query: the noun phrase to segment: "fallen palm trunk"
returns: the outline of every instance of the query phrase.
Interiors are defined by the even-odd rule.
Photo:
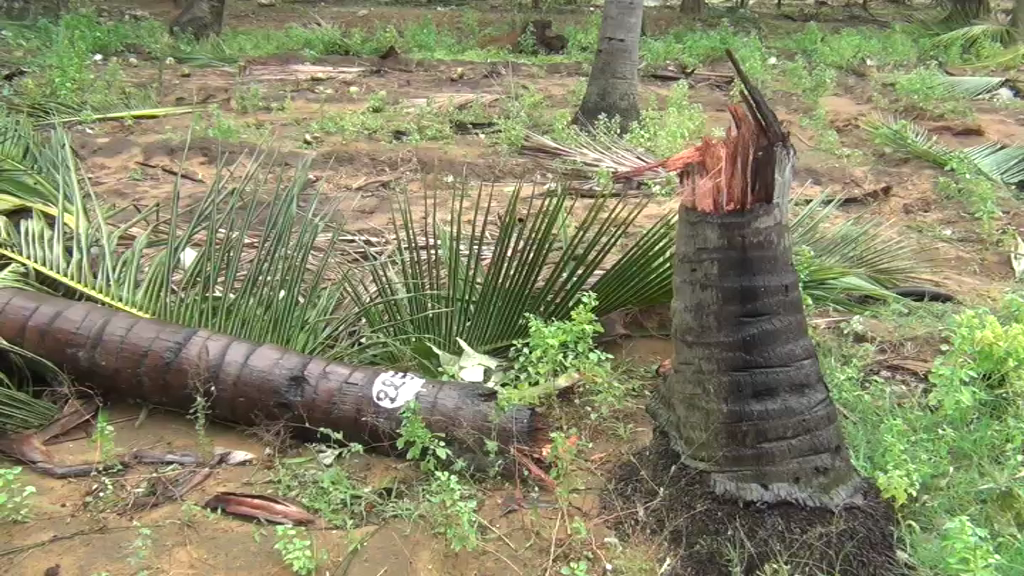
[[[384,447],[396,440],[402,420],[398,412],[415,397],[423,420],[433,432],[446,434],[454,449],[467,456],[484,453],[485,439],[492,439],[508,450],[517,445],[535,446],[541,429],[535,410],[519,406],[499,415],[495,391],[482,385],[429,381],[413,375],[341,364],[271,345],[260,345],[221,334],[143,318],[90,303],[73,301],[37,293],[8,288],[0,290],[0,337],[61,367],[81,385],[92,389],[109,400],[132,400],[180,410],[190,410],[201,390],[214,418],[250,426],[281,422],[291,425],[300,436],[315,436],[321,427],[341,432],[347,441]]]

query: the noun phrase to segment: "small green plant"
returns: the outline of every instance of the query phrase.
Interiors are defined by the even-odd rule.
[[[106,410],[100,410],[97,414],[94,432],[90,440],[96,448],[96,461],[105,464],[112,464],[117,462],[116,449],[114,441],[115,432],[114,428],[109,422],[109,416]]]
[[[1000,557],[994,550],[987,530],[975,526],[967,516],[959,516],[952,519],[943,527],[942,542],[942,549],[947,554],[946,561],[946,566],[951,574],[968,574],[972,576],[997,576],[1005,573],[998,569],[1002,563]]]
[[[895,104],[898,109],[923,113],[930,116],[942,117],[951,116],[968,118],[973,116],[973,110],[967,103],[966,99],[939,89],[945,74],[933,68],[919,68],[909,73],[897,75],[893,78],[893,90],[896,100]]]
[[[479,521],[476,511],[478,504],[471,488],[452,472],[441,470],[434,470],[430,479],[423,491],[423,496],[426,501],[423,512],[435,532],[445,537],[447,543],[454,551],[475,549],[479,543],[478,525]]]
[[[276,526],[276,542],[273,548],[278,551],[283,561],[293,573],[299,576],[313,576],[316,572],[318,565],[317,556],[314,548],[313,541],[308,532],[305,528],[293,526]]]
[[[435,470],[452,457],[451,452],[444,440],[444,436],[430,431],[420,415],[418,405],[414,400],[403,406],[401,413],[402,421],[396,446],[401,450],[407,450],[407,458],[411,460],[420,460],[421,469],[425,471]]]
[[[236,87],[234,92],[233,99],[234,109],[238,112],[244,114],[254,113],[259,111],[267,106],[262,89],[256,85],[251,85],[243,87]]]
[[[22,485],[17,478],[22,470],[19,466],[11,468],[0,468],[0,520],[16,522],[28,522],[30,515],[31,505],[29,499],[36,491],[35,487]]]
[[[974,163],[963,157],[955,157],[947,167],[947,171],[951,175],[938,178],[936,184],[937,191],[944,197],[961,201],[970,214],[981,222],[982,237],[997,243],[1000,239],[1000,230],[1003,224],[1003,213],[1000,207],[1000,201],[1008,197],[1005,187],[978,173]]]
[[[465,467],[463,460],[455,459],[440,434],[433,433],[428,429],[419,413],[418,405],[413,401],[406,405],[401,412],[403,420],[397,445],[401,449],[408,449],[407,457],[421,459],[421,469],[429,475],[422,492],[424,503],[421,512],[435,533],[443,535],[451,548],[457,551],[463,549],[472,550],[479,544],[477,504],[472,488],[461,480],[457,472]],[[441,469],[442,464],[450,462],[449,470]]]
[[[214,456],[214,447],[212,441],[207,433],[207,429],[210,410],[210,403],[215,392],[215,390],[212,386],[205,388],[199,383],[193,386],[194,400],[192,405],[189,410],[187,417],[193,421],[197,436],[198,449],[201,457],[208,461]],[[207,398],[206,393],[207,388],[211,398]]]
[[[136,537],[130,545],[130,554],[128,558],[128,563],[135,568],[138,568],[146,563],[149,557],[152,545],[152,533],[151,529],[144,527],[140,527],[137,531]],[[149,572],[140,569],[140,571],[136,572],[136,576],[145,576]]]
[[[301,458],[279,462],[274,478],[277,490],[281,495],[298,500],[309,510],[318,514],[332,526],[348,529],[355,529],[367,525],[371,512],[375,517],[386,517],[394,513],[390,508],[393,503],[386,497],[362,484],[341,465],[340,461],[353,454],[362,453],[363,447],[355,442],[340,448],[330,445],[318,444],[310,447],[316,455],[312,458]],[[340,435],[332,431],[321,430],[326,434],[340,441]]]
[[[383,91],[378,91],[371,95],[366,106],[366,111],[370,113],[379,113],[384,112],[387,108],[387,92]]]
[[[567,565],[562,567],[559,573],[564,576],[587,576],[589,573],[589,565],[587,561],[583,560],[579,560],[577,561],[572,561]]]
[[[528,314],[529,337],[525,340],[518,342],[511,353],[512,363],[509,372],[509,381],[520,389],[546,385],[570,375],[577,375],[589,381],[596,381],[611,378],[611,356],[596,347],[593,338],[603,330],[594,312],[597,305],[596,295],[590,293],[580,294],[579,302],[572,311],[568,320],[560,321],[545,320]]]
[[[662,158],[677,154],[705,134],[705,115],[701,106],[690,101],[688,83],[680,82],[674,85],[663,110],[652,108],[644,110],[639,121],[631,129],[626,137],[626,141],[647,151],[656,157]]]

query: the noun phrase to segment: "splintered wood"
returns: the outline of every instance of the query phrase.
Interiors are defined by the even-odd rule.
[[[771,150],[771,143],[764,129],[755,121],[747,110],[737,105],[730,105],[729,110],[733,123],[723,140],[715,140],[705,137],[700,144],[668,158],[622,174],[624,176],[633,176],[657,168],[678,174],[680,181],[680,201],[688,208],[707,213],[716,213],[744,211],[754,204],[773,202],[773,186],[754,186],[754,159],[763,151]]]

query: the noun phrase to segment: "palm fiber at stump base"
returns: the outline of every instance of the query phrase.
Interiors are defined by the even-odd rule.
[[[873,485],[864,495],[863,503],[834,511],[824,508],[809,508],[791,504],[751,505],[717,495],[711,490],[707,475],[682,464],[665,435],[659,431],[649,445],[618,467],[609,486],[602,496],[602,505],[608,515],[617,515],[613,527],[621,538],[641,536],[654,541],[664,540],[670,551],[679,555],[665,576],[733,576],[731,562],[742,563],[742,574],[753,576],[771,562],[783,562],[797,574],[824,574],[844,576],[885,576],[911,574],[897,563],[894,547],[894,513],[890,504],[882,499]]]

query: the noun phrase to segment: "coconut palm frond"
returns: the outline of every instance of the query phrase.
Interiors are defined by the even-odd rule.
[[[30,118],[37,124],[59,123],[58,124],[99,122],[119,120],[152,119],[187,114],[208,109],[211,105],[205,104],[165,107],[160,107],[150,98],[115,98],[108,101],[102,100],[85,103],[70,103],[59,101],[24,103],[13,101],[4,103],[7,109]]]
[[[124,222],[112,222],[84,179],[70,178],[77,185],[70,204],[59,199],[56,219],[37,212],[15,223],[6,218],[0,219],[0,255],[32,272],[38,283],[70,296],[92,300],[132,313],[199,328],[205,328],[250,340],[273,343],[315,355],[333,347],[353,318],[332,316],[341,298],[341,289],[321,281],[334,264],[330,258],[313,256],[319,249],[330,255],[337,248],[331,226],[299,209],[299,196],[305,191],[308,163],[299,166],[293,175],[265,168],[266,155],[257,153],[244,170],[218,166],[218,174],[201,204],[181,211],[176,186],[167,218],[151,223],[152,210]],[[52,136],[65,148],[65,171],[79,171],[65,132],[57,126]],[[318,196],[302,196],[316,211]],[[270,198],[250,202],[243,199],[262,195]],[[253,243],[257,223],[264,231]]]
[[[31,122],[20,116],[5,114],[0,108],[0,209],[5,213],[16,210],[35,209],[55,215],[56,206],[62,196],[70,202],[69,192],[75,188],[67,179],[75,177],[75,173],[69,173],[63,169],[65,162],[62,151],[55,145],[53,140],[43,140],[33,129]]]
[[[948,166],[955,158],[954,151],[940,142],[936,137],[912,122],[892,117],[884,117],[876,115],[865,120],[863,126],[873,137],[878,144],[924,160],[937,166],[944,167]]]
[[[1018,44],[1012,45],[993,56],[987,59],[978,61],[964,67],[970,68],[996,68],[1011,69],[1019,65],[1024,59],[1024,45]]]
[[[959,97],[971,99],[981,98],[997,91],[1009,82],[1007,77],[963,76],[945,76],[938,78],[934,88],[939,97]]]
[[[919,126],[909,121],[875,117],[866,121],[864,125],[878,143],[910,156],[916,157],[944,169],[965,162],[982,175],[996,182],[1008,185],[1014,185],[1024,180],[1024,146],[1003,144],[998,142],[991,142],[964,149],[955,150],[939,142],[937,138]]]
[[[52,364],[43,359],[0,339],[0,418],[0,430],[7,432],[18,432],[42,427],[51,421],[58,414],[58,408],[51,403],[37,398],[32,394],[37,377],[45,378],[54,387],[66,389],[70,384],[66,376]]]
[[[928,282],[927,274],[934,269],[936,261],[922,257],[921,248],[894,233],[889,223],[864,215],[858,215],[831,226],[827,225],[836,215],[842,199],[830,199],[823,194],[801,209],[795,216],[791,226],[793,244],[807,250],[810,254],[809,268],[819,271],[805,279],[804,290],[817,289],[832,291],[854,287],[853,278],[862,291],[871,287],[886,289],[901,285]]]
[[[496,197],[493,189],[475,194],[457,193],[446,208],[437,192],[426,192],[427,217],[414,215],[407,199],[401,203],[394,218],[397,243],[393,258],[369,264],[356,284],[369,283],[371,291],[352,290],[352,298],[370,307],[368,332],[379,338],[428,344],[449,352],[459,351],[458,337],[476,350],[487,353],[499,352],[527,334],[526,313],[552,319],[567,318],[578,296],[589,287],[598,297],[600,315],[613,311],[613,307],[638,304],[637,298],[646,292],[660,292],[664,274],[671,253],[660,249],[619,259],[619,266],[635,265],[647,257],[660,265],[633,269],[628,283],[614,265],[598,282],[588,286],[647,204],[602,196],[584,206],[563,187],[549,195],[523,197],[523,187],[518,185],[507,202]],[[661,246],[653,239],[648,246]]]
[[[1016,145],[1006,145],[996,142],[990,142],[976,146],[963,150],[963,155],[976,165],[982,173],[996,181],[1009,185],[1014,185],[1024,181],[1024,146]]]
[[[620,137],[613,133],[597,130],[592,135],[573,128],[566,132],[563,139],[559,142],[531,132],[526,133],[521,151],[524,155],[535,158],[548,165],[555,171],[569,170],[592,180],[601,172],[617,173],[636,169],[653,163],[657,159],[627,143]],[[662,178],[667,174],[663,171],[653,170],[643,175],[642,180],[652,180]]]
[[[1014,38],[1014,30],[1005,24],[994,22],[980,22],[967,26],[961,27],[934,37],[930,42],[930,46],[937,48],[947,48],[956,46],[971,47],[979,42],[989,42],[1001,44],[1005,44]]]
[[[592,288],[595,293],[605,297],[599,301],[608,312],[631,307],[638,307],[669,302],[672,298],[672,272],[673,262],[671,255],[674,251],[677,218],[675,214],[669,214],[653,224],[637,239],[631,243],[629,248],[597,279]],[[638,277],[635,270],[644,270],[643,277]]]

